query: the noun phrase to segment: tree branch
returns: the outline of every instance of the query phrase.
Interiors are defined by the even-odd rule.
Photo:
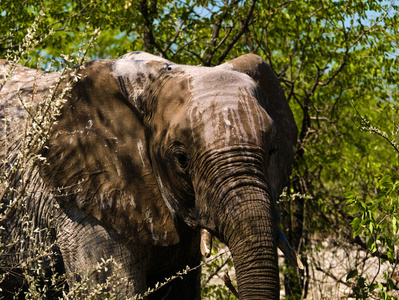
[[[256,0],[253,0],[250,8],[248,12],[245,20],[243,25],[238,33],[229,44],[222,54],[219,58],[217,64],[221,64],[224,60],[233,47],[245,32],[247,31],[249,23],[252,17],[254,9],[256,4]]]

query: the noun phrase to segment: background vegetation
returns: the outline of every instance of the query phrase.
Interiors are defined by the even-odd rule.
[[[129,51],[142,50],[159,55],[178,63],[209,66],[213,66],[248,52],[259,54],[269,63],[280,80],[295,116],[299,131],[293,174],[290,185],[282,196],[279,204],[283,222],[282,227],[293,247],[299,252],[306,269],[299,273],[288,265],[281,263],[282,295],[288,299],[338,298],[342,297],[394,299],[399,297],[398,271],[399,143],[398,50],[399,28],[398,3],[394,1],[366,0],[336,1],[314,0],[303,1],[297,0],[278,1],[260,0],[158,0],[60,1],[2,0],[0,6],[0,57],[16,60],[27,66],[45,68],[55,64],[73,65],[65,55],[89,59],[117,57]],[[228,258],[220,257],[205,267],[203,295],[211,299],[217,299],[233,297],[225,286],[209,279],[210,275],[222,276],[221,272],[232,268]],[[97,38],[95,46],[82,52],[82,48],[94,34]]]

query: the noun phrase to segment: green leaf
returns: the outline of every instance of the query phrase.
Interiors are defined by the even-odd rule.
[[[358,228],[362,221],[360,218],[354,218],[352,222],[350,223],[352,227],[354,230],[358,229]]]
[[[394,244],[391,238],[390,237],[386,237],[386,243],[390,250],[391,248],[393,251],[394,247]]]
[[[373,234],[374,232],[375,226],[376,225],[372,222],[369,223],[369,228],[370,234]]]
[[[385,194],[384,193],[380,193],[375,197],[375,201],[376,199],[379,203],[380,202],[384,199],[385,199]]]
[[[369,238],[366,243],[366,247],[373,253],[377,250],[376,244],[373,236],[369,237]]]
[[[381,288],[380,289],[380,293],[379,291],[381,298],[382,296],[382,300],[387,300],[388,299],[387,296],[388,298],[387,293],[384,289],[383,291],[383,287]]]
[[[393,290],[395,286],[395,285],[392,279],[391,278],[387,278],[387,291]]]
[[[379,184],[383,185],[384,184],[387,182],[391,182],[391,177],[390,175],[386,175],[384,176],[380,179]]]
[[[364,229],[363,226],[359,226],[358,229],[355,230],[353,234],[353,237],[355,237],[359,235],[359,234],[363,232]]]
[[[357,202],[360,204],[360,208],[364,210],[365,211],[367,211],[367,206],[364,201],[360,200]]]
[[[358,278],[357,283],[359,287],[363,289],[365,287],[365,283],[366,279],[365,278],[361,276],[361,277]]]
[[[388,261],[392,264],[393,264],[395,260],[394,259],[394,251],[393,253],[392,249],[388,249],[387,253]]]
[[[347,281],[352,278],[353,278],[358,275],[358,270],[356,269],[351,270],[347,275],[346,280]]]
[[[379,285],[377,284],[379,283],[374,283],[370,285],[369,284],[368,288],[370,292],[374,291]]]
[[[352,191],[348,191],[344,193],[344,197],[347,199],[352,199],[356,197],[354,192]]]
[[[346,201],[345,205],[349,206],[354,205],[357,201],[357,199],[352,199],[354,198],[350,199],[347,201]]]

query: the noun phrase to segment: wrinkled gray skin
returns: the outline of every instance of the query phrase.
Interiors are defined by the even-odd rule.
[[[267,64],[259,56],[248,54],[213,68],[174,64],[161,58],[141,52],[132,52],[118,59],[99,60],[86,63],[85,68],[79,70],[80,76],[52,129],[52,134],[43,153],[49,163],[39,167],[39,180],[43,186],[52,190],[49,198],[30,199],[34,202],[33,214],[41,208],[39,225],[46,224],[49,203],[57,203],[51,211],[57,215],[54,239],[60,250],[70,282],[74,280],[73,274],[82,274],[103,257],[113,256],[123,266],[120,276],[128,276],[130,283],[125,292],[128,296],[143,291],[189,265],[193,267],[200,263],[200,230],[205,229],[226,243],[233,256],[240,299],[279,299],[277,244],[288,245],[277,227],[279,219],[275,203],[290,174],[297,134],[297,129],[290,109],[277,79]],[[176,280],[152,296],[156,299],[200,299],[200,270],[195,270],[181,280]],[[38,81],[55,80],[55,73],[40,73],[20,68],[31,75],[11,79],[24,85],[26,92],[35,75]],[[13,98],[12,80],[1,91],[2,97]],[[15,109],[5,112],[7,107],[20,105],[15,99],[7,105],[2,105],[3,114],[16,114]],[[94,278],[100,282],[105,278]]]

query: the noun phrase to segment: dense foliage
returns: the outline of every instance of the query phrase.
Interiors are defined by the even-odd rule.
[[[19,1],[5,0],[0,3],[0,57],[17,60],[28,66],[45,68],[54,62],[65,62],[65,55],[76,55],[88,59],[116,57],[130,51],[142,50],[157,54],[178,63],[211,66],[249,52],[259,54],[270,64],[280,80],[295,116],[299,131],[294,168],[290,186],[281,197],[280,206],[284,230],[294,248],[300,253],[306,269],[300,275],[288,265],[282,269],[286,296],[294,298],[316,297],[312,289],[328,283],[334,287],[319,292],[329,298],[338,295],[332,290],[343,285],[345,294],[360,298],[375,297],[398,297],[398,220],[399,160],[398,47],[399,27],[398,4],[394,1],[369,0],[335,1],[314,0],[306,1],[294,0],[280,1],[258,0],[174,0],[46,1]],[[342,275],[334,273],[318,260],[314,253],[320,251],[331,251],[329,259],[341,262],[347,258],[335,256],[343,249],[356,253],[356,258],[341,267]],[[227,297],[228,293],[208,286],[204,291],[210,297]],[[94,34],[97,38],[95,46],[83,51],[82,47]],[[367,261],[372,262],[373,268],[366,273]]]

